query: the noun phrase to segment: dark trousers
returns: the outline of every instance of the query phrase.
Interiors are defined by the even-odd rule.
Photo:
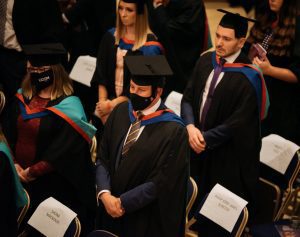
[[[8,102],[15,94],[17,92],[18,88],[20,88],[22,80],[26,73],[26,61],[24,56],[23,53],[11,49],[7,49],[1,46],[0,47],[0,83],[3,87],[4,92]]]

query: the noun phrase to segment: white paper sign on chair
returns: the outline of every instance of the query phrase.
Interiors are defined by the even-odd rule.
[[[268,166],[281,173],[281,174],[285,174],[286,171],[293,157],[297,151],[300,147],[296,144],[278,135],[274,134],[270,134],[270,135],[263,138],[262,141],[262,147],[260,153],[260,161]]]
[[[232,232],[233,229],[244,207],[246,206],[248,202],[238,196],[222,186],[220,184],[216,184],[209,194],[202,207],[200,210],[200,214],[201,214],[230,232]]]
[[[87,56],[81,56],[79,57],[78,57],[76,62],[72,69],[71,73],[70,74],[70,78],[89,87],[90,87],[90,82],[93,76],[96,66],[96,59],[95,57]]]
[[[73,219],[78,215],[67,207],[55,199],[51,197],[42,202],[37,208],[27,223],[47,237],[63,237],[65,233]]]

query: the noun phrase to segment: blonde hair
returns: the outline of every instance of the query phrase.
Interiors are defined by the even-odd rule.
[[[50,100],[54,100],[62,96],[68,96],[73,94],[73,89],[72,82],[64,68],[61,64],[55,64],[57,65],[52,65],[50,66],[53,71],[54,79],[52,86],[51,97],[50,95]],[[36,91],[34,86],[32,86],[31,81],[30,73],[27,73],[23,81],[21,86],[23,95],[28,99],[31,99],[35,94],[36,96]]]
[[[1,114],[3,109],[5,105],[5,96],[3,92],[1,90],[0,92],[0,114]],[[4,135],[2,131],[1,124],[0,125],[0,142],[5,142],[6,144],[6,140]]]
[[[135,31],[135,37],[134,44],[132,50],[136,50],[143,46],[146,43],[147,39],[147,35],[152,32],[150,29],[148,21],[148,13],[146,5],[144,3],[144,6],[143,13],[139,14],[136,14]],[[115,40],[115,44],[118,45],[120,41],[121,38],[124,37],[125,33],[125,27],[120,19],[118,10],[119,2],[123,0],[118,0],[116,6],[116,25]]]
[[[7,141],[2,131],[1,125],[0,127],[0,142],[3,142],[7,144]]]

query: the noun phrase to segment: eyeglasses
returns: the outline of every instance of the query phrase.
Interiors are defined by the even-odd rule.
[[[50,66],[38,67],[33,67],[29,66],[31,67],[27,67],[27,72],[30,73],[41,73],[46,71],[50,69]]]

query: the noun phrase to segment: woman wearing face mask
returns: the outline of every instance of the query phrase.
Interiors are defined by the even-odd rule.
[[[95,202],[95,194],[93,178],[93,166],[90,158],[89,143],[96,129],[87,122],[80,100],[72,95],[73,91],[71,81],[60,62],[66,50],[59,44],[24,45],[24,52],[28,55],[27,73],[14,101],[9,105],[3,121],[3,129],[15,158],[14,162],[19,177],[31,196],[31,208],[28,217],[42,201],[51,196],[70,208],[77,213],[82,225],[84,233],[93,229],[93,225]]]
[[[262,135],[265,136],[272,133],[277,134],[300,145],[300,89],[299,85],[300,75],[300,37],[300,21],[299,1],[295,0],[268,0],[269,8],[251,30],[250,35],[247,41],[248,46],[254,43],[260,43],[265,49],[267,53],[266,56],[253,58],[253,63],[260,67],[264,75],[268,88],[270,99],[270,106],[267,118],[262,125]]]
[[[129,92],[129,83],[130,79],[128,73],[124,68],[124,61],[123,59],[125,55],[155,55],[162,54],[162,47],[161,45],[151,31],[148,24],[148,16],[146,7],[144,1],[136,0],[119,0],[117,3],[117,12],[116,27],[108,31],[101,42],[97,59],[97,66],[92,81],[92,85],[98,87],[98,101],[95,112],[104,124],[114,107],[121,102],[128,100]]]

